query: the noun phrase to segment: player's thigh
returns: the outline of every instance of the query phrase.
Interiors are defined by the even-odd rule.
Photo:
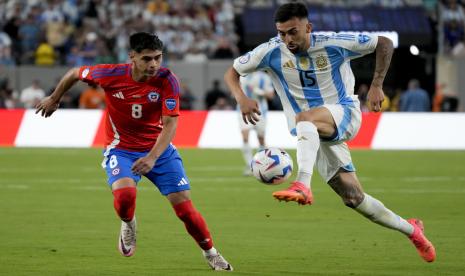
[[[316,127],[320,136],[323,137],[330,137],[335,132],[336,126],[332,115],[330,111],[325,107],[321,106],[321,107],[312,108],[312,109],[300,112],[301,113],[296,114],[296,122],[307,121],[312,122]]]
[[[320,175],[328,182],[332,178],[340,171],[351,172],[355,172],[355,168],[352,162],[351,155],[348,147],[345,142],[322,142],[318,150],[316,166]]]
[[[119,150],[111,150],[107,156],[102,163],[107,175],[107,183],[111,188],[113,183],[118,182],[117,186],[125,185],[126,181],[130,181],[129,179],[133,180],[134,184],[139,183],[141,176],[133,173],[131,169],[132,165],[137,158],[140,158],[136,154]]]
[[[325,104],[323,107],[327,109],[331,115],[334,121],[335,125],[335,131],[332,136],[322,139],[326,141],[346,141],[352,139],[357,133],[360,128],[361,122],[361,112],[356,104],[349,104],[345,105],[337,104]]]
[[[190,190],[190,183],[188,178],[185,172],[182,160],[177,151],[171,145],[160,157],[157,161],[153,169],[149,173],[145,175],[159,190],[162,195],[166,195],[183,191]]]
[[[252,129],[253,128],[253,124],[248,124],[243,121],[242,116],[241,114],[238,114],[238,119],[239,127],[241,131],[248,131]]]

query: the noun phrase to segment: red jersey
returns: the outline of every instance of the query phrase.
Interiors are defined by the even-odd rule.
[[[176,76],[168,69],[162,67],[155,76],[144,82],[138,82],[132,79],[131,72],[131,64],[104,64],[106,65],[82,66],[79,71],[79,79],[85,82],[97,84],[104,89],[108,113],[105,119],[106,135],[105,143],[108,149],[115,148],[132,151],[147,151],[151,149],[155,143],[162,128],[161,116],[179,116],[179,84]]]

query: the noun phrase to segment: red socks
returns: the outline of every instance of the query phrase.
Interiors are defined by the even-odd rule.
[[[117,189],[113,191],[114,199],[114,207],[117,213],[122,220],[127,222],[133,220],[136,204],[136,187],[125,187],[123,188]]]
[[[191,201],[192,200],[188,200],[174,206],[173,207],[177,216],[183,221],[188,232],[194,239],[203,250],[210,250],[213,246],[213,242],[207,226],[205,221],[202,216],[194,207]]]

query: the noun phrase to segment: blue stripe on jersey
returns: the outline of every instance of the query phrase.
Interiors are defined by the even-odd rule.
[[[126,72],[121,72],[123,73],[118,73],[106,74],[102,75],[92,76],[93,79],[97,79],[105,77],[115,77],[122,76],[126,75]]]
[[[262,89],[264,88],[265,81],[264,77],[260,77],[259,82],[259,88]]]
[[[351,121],[352,114],[351,111],[351,106],[353,106],[353,104],[349,105],[342,105],[344,112],[343,118],[340,124],[340,125],[336,126],[338,127],[338,134],[339,134],[337,138],[338,140],[342,138],[342,137],[346,131]]]
[[[116,74],[124,74],[127,72],[122,70],[122,71],[105,72],[92,72],[91,75],[93,77],[104,76],[108,76]]]
[[[167,78],[167,80],[168,80],[170,84],[174,95],[178,95],[179,93],[179,87],[177,79],[171,74],[169,74]]]
[[[327,54],[331,64],[332,69],[331,73],[334,85],[338,93],[339,100],[338,103],[345,104],[351,103],[354,101],[349,97],[347,96],[345,84],[344,83],[340,71],[340,66],[345,62],[345,57],[349,57],[353,55],[359,55],[356,53],[340,47],[330,46],[332,47],[325,47]]]
[[[287,97],[295,113],[300,113],[301,110],[297,103],[289,91],[289,87],[285,79],[282,71],[281,60],[281,52],[279,47],[276,47],[265,55],[261,62],[257,68],[258,69],[267,67],[266,62],[268,61],[270,67],[277,75]]]
[[[299,71],[299,77],[301,81],[302,87],[303,92],[306,100],[307,100],[309,107],[315,107],[323,105],[324,101],[321,94],[317,80],[317,77],[315,73],[315,69],[313,60],[306,54],[304,55],[296,55],[298,60],[301,56],[307,57],[310,63],[310,70],[304,70],[300,67],[300,63],[297,59],[296,63]],[[304,78],[308,80],[309,78],[312,82],[311,86],[305,86],[306,82]]]

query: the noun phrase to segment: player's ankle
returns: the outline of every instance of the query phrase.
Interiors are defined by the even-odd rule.
[[[213,247],[207,250],[204,250],[204,254],[207,256],[213,256],[218,254],[218,251]]]

